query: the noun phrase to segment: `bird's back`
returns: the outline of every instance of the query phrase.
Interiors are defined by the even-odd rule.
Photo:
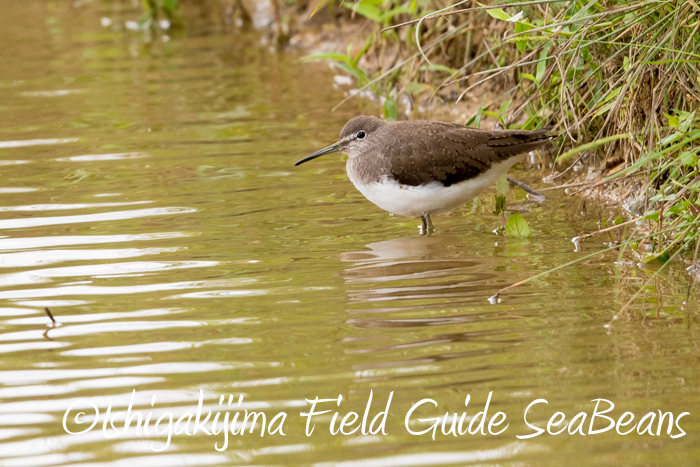
[[[494,165],[526,152],[536,149],[552,139],[549,135],[549,129],[531,131],[523,130],[510,130],[490,131],[466,127],[461,125],[432,121],[404,121],[390,123],[382,126],[378,131],[373,154],[381,154],[382,160],[371,160],[367,157],[363,164],[382,165],[382,170],[378,171],[374,166],[373,174],[381,172],[404,185],[417,186],[433,182],[439,182],[446,186],[472,179],[487,171]]]

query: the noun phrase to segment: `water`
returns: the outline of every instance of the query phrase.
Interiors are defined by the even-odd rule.
[[[492,232],[500,222],[491,214],[493,193],[485,194],[477,205],[433,219],[440,233],[430,238],[417,237],[418,220],[392,217],[367,202],[348,182],[340,156],[331,156],[295,169],[292,162],[332,142],[343,123],[352,115],[377,109],[355,101],[334,114],[328,110],[343,97],[326,66],[298,63],[299,52],[274,52],[259,32],[222,34],[208,3],[185,10],[188,30],[168,36],[125,31],[122,24],[139,16],[139,9],[118,2],[29,2],[5,3],[0,20],[0,92],[0,444],[0,465],[363,465],[694,465],[698,454],[698,333],[696,300],[683,307],[688,278],[682,263],[661,272],[609,255],[579,263],[504,294],[496,306],[486,301],[497,289],[604,247],[602,237],[590,240],[576,253],[570,238],[595,229],[599,214],[610,215],[610,209],[589,202],[583,217],[581,201],[555,194],[525,214],[534,234],[528,241],[505,240]],[[110,399],[112,413],[126,410],[135,389],[132,410],[157,417],[196,411],[201,389],[203,410],[233,414],[238,410],[263,411],[269,419],[286,411],[283,433],[231,435],[225,450],[223,435],[174,435],[164,451],[167,435],[105,434],[100,429]],[[687,436],[649,435],[587,434],[597,397],[615,402],[614,420],[629,410],[638,422],[647,412],[690,412],[679,423]],[[431,428],[431,418],[467,411],[465,430],[492,391],[488,419],[499,410],[507,415],[508,429],[499,435],[410,435],[404,422],[408,410],[421,399],[434,399],[414,413],[407,427],[416,432]],[[340,410],[340,419],[352,410],[362,419],[371,390],[370,422],[394,391],[383,434],[329,435],[332,412],[316,417],[313,435],[305,436],[306,399],[343,397],[316,410]],[[523,423],[524,409],[537,398],[549,401],[530,408],[527,420],[543,429],[554,412],[564,412],[568,423],[582,410],[588,414],[581,433],[518,438],[536,431]],[[92,404],[100,409],[99,425],[87,434],[69,435],[63,427],[64,413],[68,429],[79,432],[94,422]],[[642,284],[646,289],[617,320],[605,327]],[[510,190],[509,204],[523,204],[523,193]],[[52,327],[43,307],[49,307],[59,324]],[[535,182],[541,173],[530,171],[520,177]],[[81,426],[73,421],[77,411],[86,412]],[[115,26],[101,27],[100,18],[109,16]],[[598,418],[595,430],[608,424]]]

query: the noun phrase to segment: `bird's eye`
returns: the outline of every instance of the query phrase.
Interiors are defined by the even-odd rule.
[[[356,136],[359,139],[363,139],[367,136],[366,135],[365,131],[359,131]]]

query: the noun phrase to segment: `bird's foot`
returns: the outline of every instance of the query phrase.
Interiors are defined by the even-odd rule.
[[[519,187],[528,193],[533,198],[529,198],[537,203],[541,203],[546,200],[546,196],[535,190],[531,188],[525,184],[509,177],[507,177],[507,181],[512,184]]]
[[[425,212],[421,218],[422,224],[420,228],[420,235],[428,236],[436,231],[432,223],[429,213]]]

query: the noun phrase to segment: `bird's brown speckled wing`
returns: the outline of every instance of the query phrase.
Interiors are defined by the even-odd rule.
[[[411,121],[392,124],[402,126],[401,130],[393,133],[405,135],[402,141],[397,141],[391,149],[394,155],[390,159],[390,172],[392,177],[402,184],[416,186],[432,182],[439,182],[446,186],[471,179],[488,170],[492,165],[541,146],[553,138],[548,135],[549,129],[530,131],[513,130],[491,131],[474,129],[455,124],[421,121]]]

